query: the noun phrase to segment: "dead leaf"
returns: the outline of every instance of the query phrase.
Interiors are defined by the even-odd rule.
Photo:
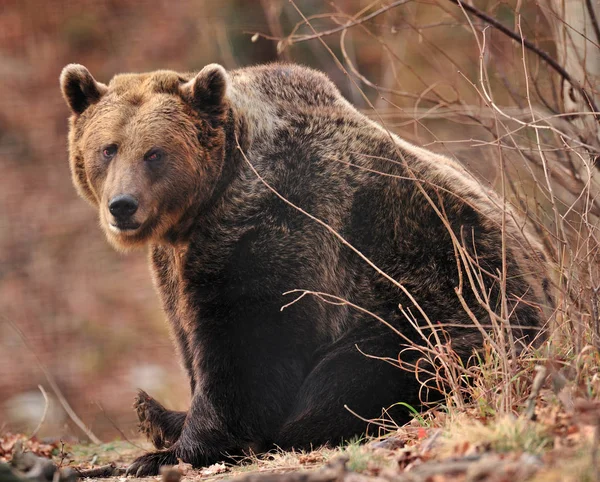
[[[59,448],[58,443],[48,444],[40,443],[35,437],[31,439],[23,434],[13,434],[9,432],[0,437],[0,461],[9,462],[12,458],[12,452],[16,443],[21,440],[24,451],[32,452],[34,455],[47,458],[51,458],[53,451]]]
[[[178,464],[172,467],[177,470],[183,475],[185,475],[192,470],[193,470],[193,466],[191,464],[183,462],[181,459],[178,459]]]
[[[324,458],[322,454],[315,452],[312,452],[298,456],[298,460],[302,465],[306,465],[311,464],[320,463],[324,461]]]
[[[221,463],[217,463],[201,470],[200,473],[201,476],[206,477],[212,476],[223,473],[227,472],[229,469],[225,464]]]

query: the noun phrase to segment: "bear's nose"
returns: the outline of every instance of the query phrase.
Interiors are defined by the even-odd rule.
[[[135,198],[130,195],[120,195],[113,198],[109,203],[109,209],[112,215],[118,220],[126,220],[132,216],[136,212],[138,208],[138,202]]]

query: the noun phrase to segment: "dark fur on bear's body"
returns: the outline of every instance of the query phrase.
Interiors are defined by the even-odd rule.
[[[142,391],[135,403],[142,427],[160,451],[142,456],[129,469],[140,474],[156,474],[160,465],[177,463],[178,457],[199,467],[248,450],[303,448],[342,441],[365,432],[367,425],[344,407],[367,419],[381,417],[382,409],[400,401],[419,406],[419,387],[414,375],[360,353],[396,359],[406,342],[379,320],[347,305],[331,304],[309,295],[282,310],[296,295],[282,295],[293,288],[327,293],[349,301],[387,321],[418,345],[424,343],[398,307],[407,307],[423,327],[426,321],[407,294],[376,271],[323,226],[278,197],[268,187],[308,213],[326,223],[384,272],[403,285],[433,323],[449,323],[454,348],[466,359],[482,342],[454,291],[460,282],[455,249],[447,226],[479,261],[493,305],[499,298],[499,282],[493,277],[502,270],[501,202],[484,192],[456,163],[395,138],[351,107],[324,75],[302,67],[276,64],[228,72],[211,65],[195,76],[170,72],[116,76],[108,87],[97,83],[82,66],[68,66],[62,75],[63,92],[73,111],[70,145],[73,180],[82,194],[100,208],[104,227],[111,216],[102,211],[111,196],[128,192],[152,192],[153,213],[171,201],[175,207],[144,222],[133,234],[106,228],[110,241],[119,247],[150,243],[153,276],[191,383],[192,400],[189,412],[169,412]],[[514,331],[527,342],[544,318],[539,306],[549,302],[546,260],[538,241],[524,237],[510,211],[505,218],[508,308],[513,323],[534,328]],[[162,136],[189,136],[190,125],[196,140],[186,140],[167,157],[159,177],[138,160],[139,156]],[[125,149],[137,136],[119,137],[119,155],[105,165],[93,159],[102,145],[94,133],[113,129],[116,137],[129,128],[151,144]],[[482,323],[489,324],[489,316],[463,278],[463,293],[468,306]],[[166,115],[175,109],[187,117],[167,126]],[[149,100],[162,102],[150,115],[140,113]],[[390,412],[401,423],[409,415],[398,408]],[[402,359],[413,363],[418,355],[407,352]],[[112,111],[128,111],[115,123]],[[449,219],[446,227],[432,204]],[[190,176],[197,184],[187,188]]]

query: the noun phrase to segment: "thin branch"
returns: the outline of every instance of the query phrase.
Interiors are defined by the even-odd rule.
[[[105,478],[121,476],[125,474],[126,470],[125,468],[117,467],[111,461],[111,463],[100,467],[83,470],[79,469],[75,467],[74,469],[78,475],[82,478]]]
[[[484,21],[522,45],[529,50],[533,52],[541,58],[565,80],[569,82],[584,98],[592,112],[598,112],[598,108],[593,99],[584,87],[578,82],[553,58],[546,52],[538,47],[534,44],[484,12],[471,5],[464,3],[463,0],[448,0]],[[293,39],[290,37],[281,41],[283,46],[290,45],[331,35],[342,31],[365,22],[394,8],[408,3],[413,0],[399,0],[379,9],[374,12],[359,19],[339,26],[335,28],[307,35]],[[600,121],[600,116],[597,114],[593,115],[599,123]],[[599,25],[593,22],[595,29]],[[595,15],[591,18],[595,20]]]
[[[586,5],[590,19],[596,36],[597,42],[600,43],[600,27],[595,12],[592,2],[592,0],[586,0]]]
[[[45,421],[48,410],[49,404],[49,400],[47,394],[42,385],[38,385],[38,387],[42,394],[44,398],[45,402],[44,410],[41,418],[40,421],[35,429],[32,433],[29,439],[33,439],[39,431],[44,422]]]
[[[5,318],[8,322],[18,334],[24,344],[29,350],[36,360],[38,366],[43,373],[61,405],[65,411],[73,421],[86,435],[94,444],[102,444],[102,442],[84,423],[77,415],[71,407],[58,386],[54,377],[44,366],[34,350],[29,344],[25,335],[17,325],[12,320]]]
[[[413,0],[399,0],[392,3],[377,10],[370,14],[348,23],[344,24],[332,29],[308,35],[303,36],[293,39],[289,37],[286,39],[282,40],[286,46],[331,35],[363,23],[384,13],[398,6],[411,2]]]
[[[463,2],[463,0],[448,0],[484,21],[522,45],[529,50],[533,52],[541,58],[561,76],[565,80],[569,82],[584,98],[587,104],[593,112],[598,112],[598,108],[592,98],[583,86],[582,86],[553,58],[546,52],[541,49],[525,38],[505,26],[497,20],[473,6]],[[600,116],[597,114],[593,115],[599,123],[600,121]]]
[[[97,407],[101,410],[103,414],[106,418],[111,424],[115,430],[117,430],[123,439],[131,445],[139,449],[144,450],[146,450],[144,448],[139,445],[136,444],[130,440],[114,421],[107,413],[103,406],[98,402],[96,402]]]
[[[595,47],[600,49],[600,44],[594,41],[594,39],[589,36],[584,32],[575,28],[564,19],[560,16],[552,9],[543,4],[542,5],[538,0],[537,5],[538,7],[545,12],[550,16],[552,16],[554,20],[561,24],[565,29],[570,31],[580,36],[585,40],[590,43]]]

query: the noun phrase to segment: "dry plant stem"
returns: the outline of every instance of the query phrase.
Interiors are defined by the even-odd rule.
[[[292,28],[291,33],[284,37],[283,35],[277,36],[268,35],[264,33],[256,31],[244,31],[243,34],[252,34],[254,39],[256,36],[264,38],[269,40],[276,41],[281,41],[285,38],[290,38],[294,37],[295,32],[306,22],[301,21],[303,22],[299,22]],[[336,17],[336,14],[326,13],[324,14],[317,14],[309,16],[308,19],[318,19],[327,18],[332,19]]]
[[[598,20],[596,16],[594,7],[592,3],[592,0],[586,0],[586,6],[596,37],[596,42],[600,44],[600,26],[598,22]]]
[[[325,36],[331,35],[360,24],[372,19],[396,7],[403,5],[412,1],[413,0],[399,0],[381,8],[370,14],[356,20],[347,23],[335,28],[321,32],[314,31],[313,35],[307,35],[295,38],[287,37],[281,41],[286,45],[291,45],[297,43],[324,37]],[[303,15],[304,23],[310,25],[309,20]]]
[[[559,268],[561,273],[564,273],[564,266],[562,265],[562,260],[567,250],[567,235],[563,221],[566,217],[560,215],[558,210],[556,197],[550,180],[548,163],[545,155],[541,150],[541,142],[538,129],[534,129],[536,138],[536,144],[538,147],[538,155],[541,160],[543,168],[546,184],[546,188],[549,194],[552,208],[554,214],[556,247],[555,258],[561,261]],[[522,59],[525,79],[526,97],[530,110],[533,122],[536,122],[534,110],[532,104],[529,90],[528,71],[524,44],[521,52],[523,52]],[[521,34],[520,16],[517,23]],[[564,277],[561,276],[559,281],[562,285]]]
[[[328,293],[316,292],[311,290],[296,289],[283,293],[284,295],[293,294],[299,294],[294,300],[281,307],[281,311],[285,309],[299,301],[307,295],[311,295],[316,297],[326,303],[341,306],[345,305],[371,317],[382,323],[392,330],[395,334],[402,338],[411,348],[419,350],[426,353],[431,356],[437,356],[438,352],[427,336],[423,333],[422,328],[417,324],[415,320],[407,316],[410,322],[413,327],[425,342],[425,346],[417,345],[411,340],[407,336],[385,320],[377,315],[349,301],[337,296]],[[390,359],[376,356],[365,353],[357,346],[358,351],[370,358],[374,358],[389,362]],[[394,365],[397,366],[397,360],[394,359]],[[463,327],[465,325],[455,325]]]
[[[375,35],[365,26],[361,25],[362,30],[369,35],[374,41],[378,42],[388,55],[390,59],[390,66],[394,69],[394,64],[392,60],[394,59],[410,70],[426,87],[424,91],[418,95],[404,91],[378,86],[361,74],[348,54],[345,40],[348,29],[343,30],[340,37],[340,47],[342,55],[348,66],[355,76],[359,78],[365,84],[381,93],[382,92],[395,95],[414,98],[418,101],[423,100],[433,103],[434,105],[431,109],[439,108],[441,105],[448,106],[451,104],[434,90],[438,83],[428,86],[426,81],[409,65],[406,65],[402,59],[379,37]],[[438,96],[439,100],[425,96],[431,90]],[[356,15],[361,15],[364,9]],[[344,15],[342,11],[339,15]]]
[[[541,150],[541,142],[538,129],[534,129],[536,137],[536,145],[540,148],[539,153],[540,158],[543,164],[544,172],[546,183],[546,187],[549,193],[555,218],[557,242],[556,251],[557,257],[566,244],[564,229],[562,225],[562,220],[558,212],[556,204],[556,199],[549,176],[549,170],[546,158],[544,154]],[[532,105],[529,90],[529,83],[527,73],[527,65],[525,53],[523,48],[522,62],[525,75],[526,98],[531,112],[532,119],[535,123],[535,113]],[[520,31],[520,18],[519,16],[518,25]]]
[[[49,400],[47,394],[42,385],[38,385],[38,387],[42,394],[44,398],[45,404],[43,413],[39,423],[32,433],[29,438],[31,439],[34,438],[39,431],[45,421],[49,405]]]
[[[136,444],[129,439],[125,434],[118,426],[111,417],[109,417],[104,408],[99,402],[96,402],[96,406],[101,410],[103,414],[113,427],[114,429],[118,431],[122,438],[131,445],[141,450],[145,450],[144,448],[139,445]]]
[[[418,179],[410,169],[411,168],[404,163],[402,165],[406,166],[413,177],[403,177],[403,179],[409,179],[417,182],[418,183],[425,183],[433,187],[441,189],[436,185],[430,182]],[[399,161],[376,156],[369,156],[365,154],[355,153],[364,156],[388,161],[394,163],[399,163]],[[472,82],[465,78],[472,86],[482,99],[486,100],[486,97],[482,95],[478,88]],[[488,196],[488,200],[495,205],[498,209],[502,209],[501,204],[497,203],[496,199]],[[530,158],[524,158],[525,165],[527,166],[529,172],[534,180],[538,183],[535,175],[531,169],[525,161]],[[484,215],[478,208],[464,199],[461,198],[461,200],[477,211]],[[521,157],[525,155],[520,151],[517,143],[508,132],[511,140],[514,144],[521,155]],[[519,225],[520,220],[516,218],[515,214],[511,211],[511,217],[514,222]],[[468,172],[467,173],[474,181],[478,182],[477,178],[472,173]],[[392,102],[386,99],[389,104],[399,109],[402,109]],[[422,127],[428,130],[431,134],[435,136],[433,132],[429,131],[426,127],[417,120]],[[508,127],[502,123],[500,123],[505,130],[509,131]],[[359,166],[353,166],[363,169],[369,170],[370,169]],[[388,176],[392,176],[385,173],[380,173],[383,175]],[[524,248],[531,248],[531,246],[521,246]],[[444,141],[444,143],[448,143],[452,141]],[[447,190],[448,194],[454,194],[448,191]],[[345,161],[337,161],[341,163]],[[500,224],[497,228],[501,228]],[[437,208],[434,207],[438,213]],[[426,193],[425,196],[427,198]]]
[[[261,5],[271,34],[276,37],[283,37],[283,29],[280,20],[280,15],[283,4],[266,0],[260,0]],[[283,51],[278,54],[287,62],[291,61],[288,51]]]
[[[540,182],[527,161],[540,165],[542,165],[536,162],[534,158],[525,154],[523,150],[514,137],[513,131],[512,131],[503,123],[498,121],[496,116],[496,121],[506,132],[503,137],[507,135],[514,147],[514,150],[523,158],[523,164],[527,169],[528,173],[530,174],[536,185],[540,185]],[[463,78],[467,81],[486,103],[489,103],[488,98],[489,98],[487,92],[484,94],[478,89],[476,85],[463,75]],[[504,113],[495,108],[491,110],[494,114],[498,111],[502,114]],[[542,194],[546,199],[551,200],[543,191]],[[513,117],[507,116],[510,120],[515,120]],[[552,236],[552,233],[547,233]]]
[[[537,365],[535,368],[536,374],[532,386],[530,395],[528,399],[526,409],[524,414],[525,418],[529,420],[533,420],[535,415],[536,400],[545,381],[548,375],[548,371],[546,367],[542,365]]]
[[[574,116],[594,115],[594,113],[588,112],[583,112],[553,114],[548,116],[537,117],[537,121],[522,121],[513,114],[508,114],[505,108],[504,110],[499,112],[507,118],[516,122],[519,126],[500,136],[495,142],[499,141],[511,134],[516,134],[526,128],[542,129],[549,130],[565,139],[569,140],[575,144],[588,150],[594,149],[594,147],[580,140],[568,135],[559,129],[550,124],[549,121],[563,117],[567,118],[576,115]],[[531,113],[531,108],[526,108],[527,113]],[[541,124],[541,122],[546,122],[549,124],[545,125]],[[552,151],[559,150],[561,148],[556,148]]]
[[[410,343],[410,340],[401,332],[382,318],[375,314],[347,300],[331,294],[322,292],[316,292],[311,290],[295,289],[283,293],[283,295],[294,294],[298,294],[298,296],[292,301],[282,306],[280,309],[282,311],[295,304],[307,295],[312,295],[318,298],[325,303],[341,306],[349,306],[376,319],[380,322],[384,324],[396,334],[401,337],[406,341]]]
[[[594,332],[594,343],[598,351],[600,351],[600,315],[599,311],[600,299],[599,294],[600,290],[600,286],[592,288],[591,304],[592,312],[592,316]]]
[[[511,38],[525,46],[528,50],[532,51],[542,59],[556,71],[562,78],[570,83],[584,98],[595,118],[600,122],[600,111],[589,94],[586,89],[573,79],[571,75],[554,59],[547,53],[520,35],[511,30],[492,17],[473,6],[465,3],[461,0],[448,0],[481,19]],[[315,39],[320,39],[325,36],[331,35],[340,32],[369,20],[394,8],[407,3],[412,0],[400,0],[381,8],[371,14],[354,21],[326,31],[317,32],[313,29],[313,34],[296,38],[288,37],[280,41],[288,45]],[[308,19],[304,18],[305,23],[310,25]]]
[[[475,7],[460,0],[448,0],[474,15],[492,26],[514,40],[522,44],[524,47],[533,52],[541,58],[566,81],[567,81],[583,96],[598,122],[600,122],[600,111],[594,102],[587,90],[583,87],[554,59],[547,53],[520,35],[506,27],[498,21]]]
[[[586,168],[588,176],[579,194],[575,200],[571,204],[568,208],[562,215],[563,219],[567,217],[571,211],[575,209],[577,203],[585,196],[589,202],[589,197],[591,184],[592,180],[592,175],[589,164],[581,154],[574,150],[574,154],[578,156]],[[564,149],[570,149],[567,143],[563,141],[564,145]]]
[[[373,424],[378,426],[389,432],[395,430],[396,430],[400,427],[392,421],[386,420],[382,418],[376,419],[368,419],[362,416],[351,409],[348,405],[344,404],[344,408],[350,413],[357,418],[364,422],[369,424]]]
[[[502,256],[500,280],[502,297],[501,314],[501,319],[505,321],[504,330],[505,328],[509,340],[511,352],[511,360],[515,370],[517,358],[516,349],[513,333],[510,325],[506,292],[507,269],[506,236],[506,215],[507,211],[506,188],[506,171],[504,156],[500,146],[498,146],[500,161],[501,184],[502,194],[502,209],[501,246]]]
[[[488,219],[478,206],[468,200],[461,197],[455,193],[436,184],[430,181],[418,178],[417,181],[432,187],[438,190],[457,197],[461,201],[487,219],[492,222],[494,220]],[[380,175],[386,177],[407,180],[414,180],[416,179],[406,176],[401,176],[372,169],[349,162],[338,159],[332,159],[332,160],[351,167]],[[370,156],[356,152],[350,152],[353,154],[386,161],[393,163],[398,163],[395,160],[379,156]],[[513,237],[512,240],[520,243],[520,240]],[[522,249],[527,249],[529,247],[521,245]],[[500,230],[502,226],[494,223]],[[489,276],[494,276],[492,273],[486,272]],[[517,220],[513,216],[513,221],[517,222]],[[452,326],[445,324],[441,326]]]
[[[22,341],[34,357],[40,369],[46,378],[51,388],[65,411],[73,421],[86,435],[94,444],[101,444],[102,442],[83,422],[77,415],[71,407],[59,388],[52,374],[46,369],[33,349],[29,344],[25,335],[16,324],[9,319],[7,319],[8,322],[19,335]]]
[[[463,77],[470,84],[486,103],[492,107],[492,112],[497,112],[509,119],[519,123],[524,127],[528,126],[538,130],[547,126],[540,126],[536,124],[527,124],[520,121],[512,116],[508,115],[495,105],[491,96],[486,90],[483,82],[483,78],[487,78],[487,74],[484,75],[485,69],[481,70],[482,68],[480,63],[480,72],[482,91],[479,90],[476,85],[463,75]],[[534,160],[533,158],[526,156],[521,147],[515,139],[512,131],[503,123],[496,118],[496,122],[503,127],[506,132],[503,136],[507,136],[512,142],[516,151],[523,158],[525,166],[537,185],[542,185],[526,160]],[[543,163],[541,165],[546,175],[546,182],[549,182],[548,172],[549,166]],[[484,45],[480,44],[474,28],[467,17],[480,48],[483,49]],[[560,244],[560,236],[557,236],[556,233],[547,233],[554,239]],[[542,193],[549,202],[553,203],[553,198],[546,195],[542,190]],[[542,150],[539,141],[535,149],[538,153]],[[556,256],[557,260],[561,258],[560,250],[558,250]],[[552,211],[556,214],[555,210]]]

